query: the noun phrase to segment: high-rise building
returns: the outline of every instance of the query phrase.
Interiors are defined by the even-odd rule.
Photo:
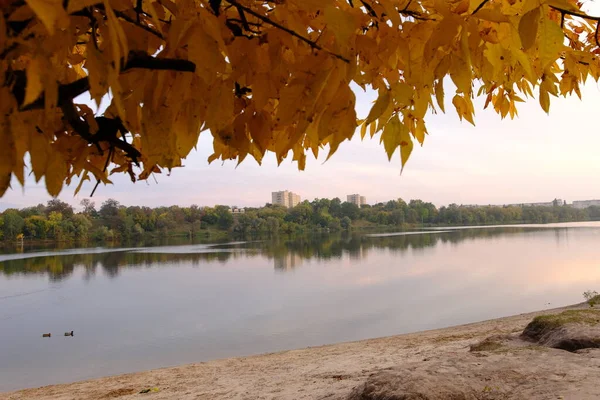
[[[297,205],[301,202],[301,197],[297,194],[286,190],[284,191],[272,192],[272,204],[279,205],[289,208],[295,207]]]
[[[592,206],[600,206],[600,200],[585,200],[581,201],[573,201],[572,206],[579,209],[583,209]]]
[[[289,207],[292,208],[299,204],[301,202],[301,198],[299,195],[292,192],[289,192]]]
[[[366,202],[366,198],[365,196],[361,196],[358,194],[350,194],[352,195],[347,195],[347,202],[357,205],[359,207],[365,204],[367,204]]]

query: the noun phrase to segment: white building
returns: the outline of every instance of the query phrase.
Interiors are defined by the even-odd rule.
[[[366,198],[365,196],[361,196],[358,194],[350,194],[352,195],[347,195],[347,202],[357,205],[359,207],[365,204],[367,204],[366,202]]]
[[[573,201],[572,206],[575,208],[579,209],[583,209],[592,206],[600,206],[600,200],[584,200],[582,201]]]
[[[527,206],[544,207],[563,206],[565,203],[565,201],[557,198],[552,201],[548,202],[527,203],[511,204],[507,205],[510,206],[514,206],[527,207]]]
[[[283,206],[287,208],[293,208],[301,202],[301,197],[297,194],[296,194],[287,190],[284,191],[272,192],[272,199],[271,203],[274,205],[279,205]]]

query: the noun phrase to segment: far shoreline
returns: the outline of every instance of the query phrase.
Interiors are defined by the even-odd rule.
[[[285,399],[290,398],[338,398],[336,393],[343,394],[348,392],[366,379],[372,372],[393,367],[404,362],[446,358],[467,352],[469,346],[493,335],[518,334],[535,316],[559,313],[566,310],[590,308],[586,302],[572,305],[476,322],[444,328],[350,342],[346,342],[250,356],[223,359],[112,376],[65,384],[53,385],[4,393],[0,393],[0,400],[11,400],[35,398],[61,400],[114,398],[133,399],[145,395],[141,391],[150,388],[152,392],[152,399],[200,399],[260,398],[248,395],[260,392],[261,398]]]

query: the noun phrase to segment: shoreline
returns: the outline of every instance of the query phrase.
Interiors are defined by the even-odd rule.
[[[0,393],[0,400],[35,399],[65,400],[70,399],[135,399],[150,395],[156,399],[343,399],[356,387],[364,383],[369,376],[378,371],[390,369],[406,363],[425,363],[430,360],[441,361],[467,356],[476,357],[468,351],[470,346],[494,335],[517,335],[536,316],[544,314],[555,314],[567,310],[589,308],[586,302],[573,305],[438,329],[358,341],[333,344],[244,357],[231,358],[112,376],[65,384],[53,385],[4,393]],[[550,352],[566,352],[549,348]],[[148,393],[139,393],[149,388]]]

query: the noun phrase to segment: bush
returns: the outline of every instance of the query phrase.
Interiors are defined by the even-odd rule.
[[[583,293],[583,295],[585,299],[592,308],[596,304],[600,304],[600,294],[596,291],[592,291],[588,290]]]

